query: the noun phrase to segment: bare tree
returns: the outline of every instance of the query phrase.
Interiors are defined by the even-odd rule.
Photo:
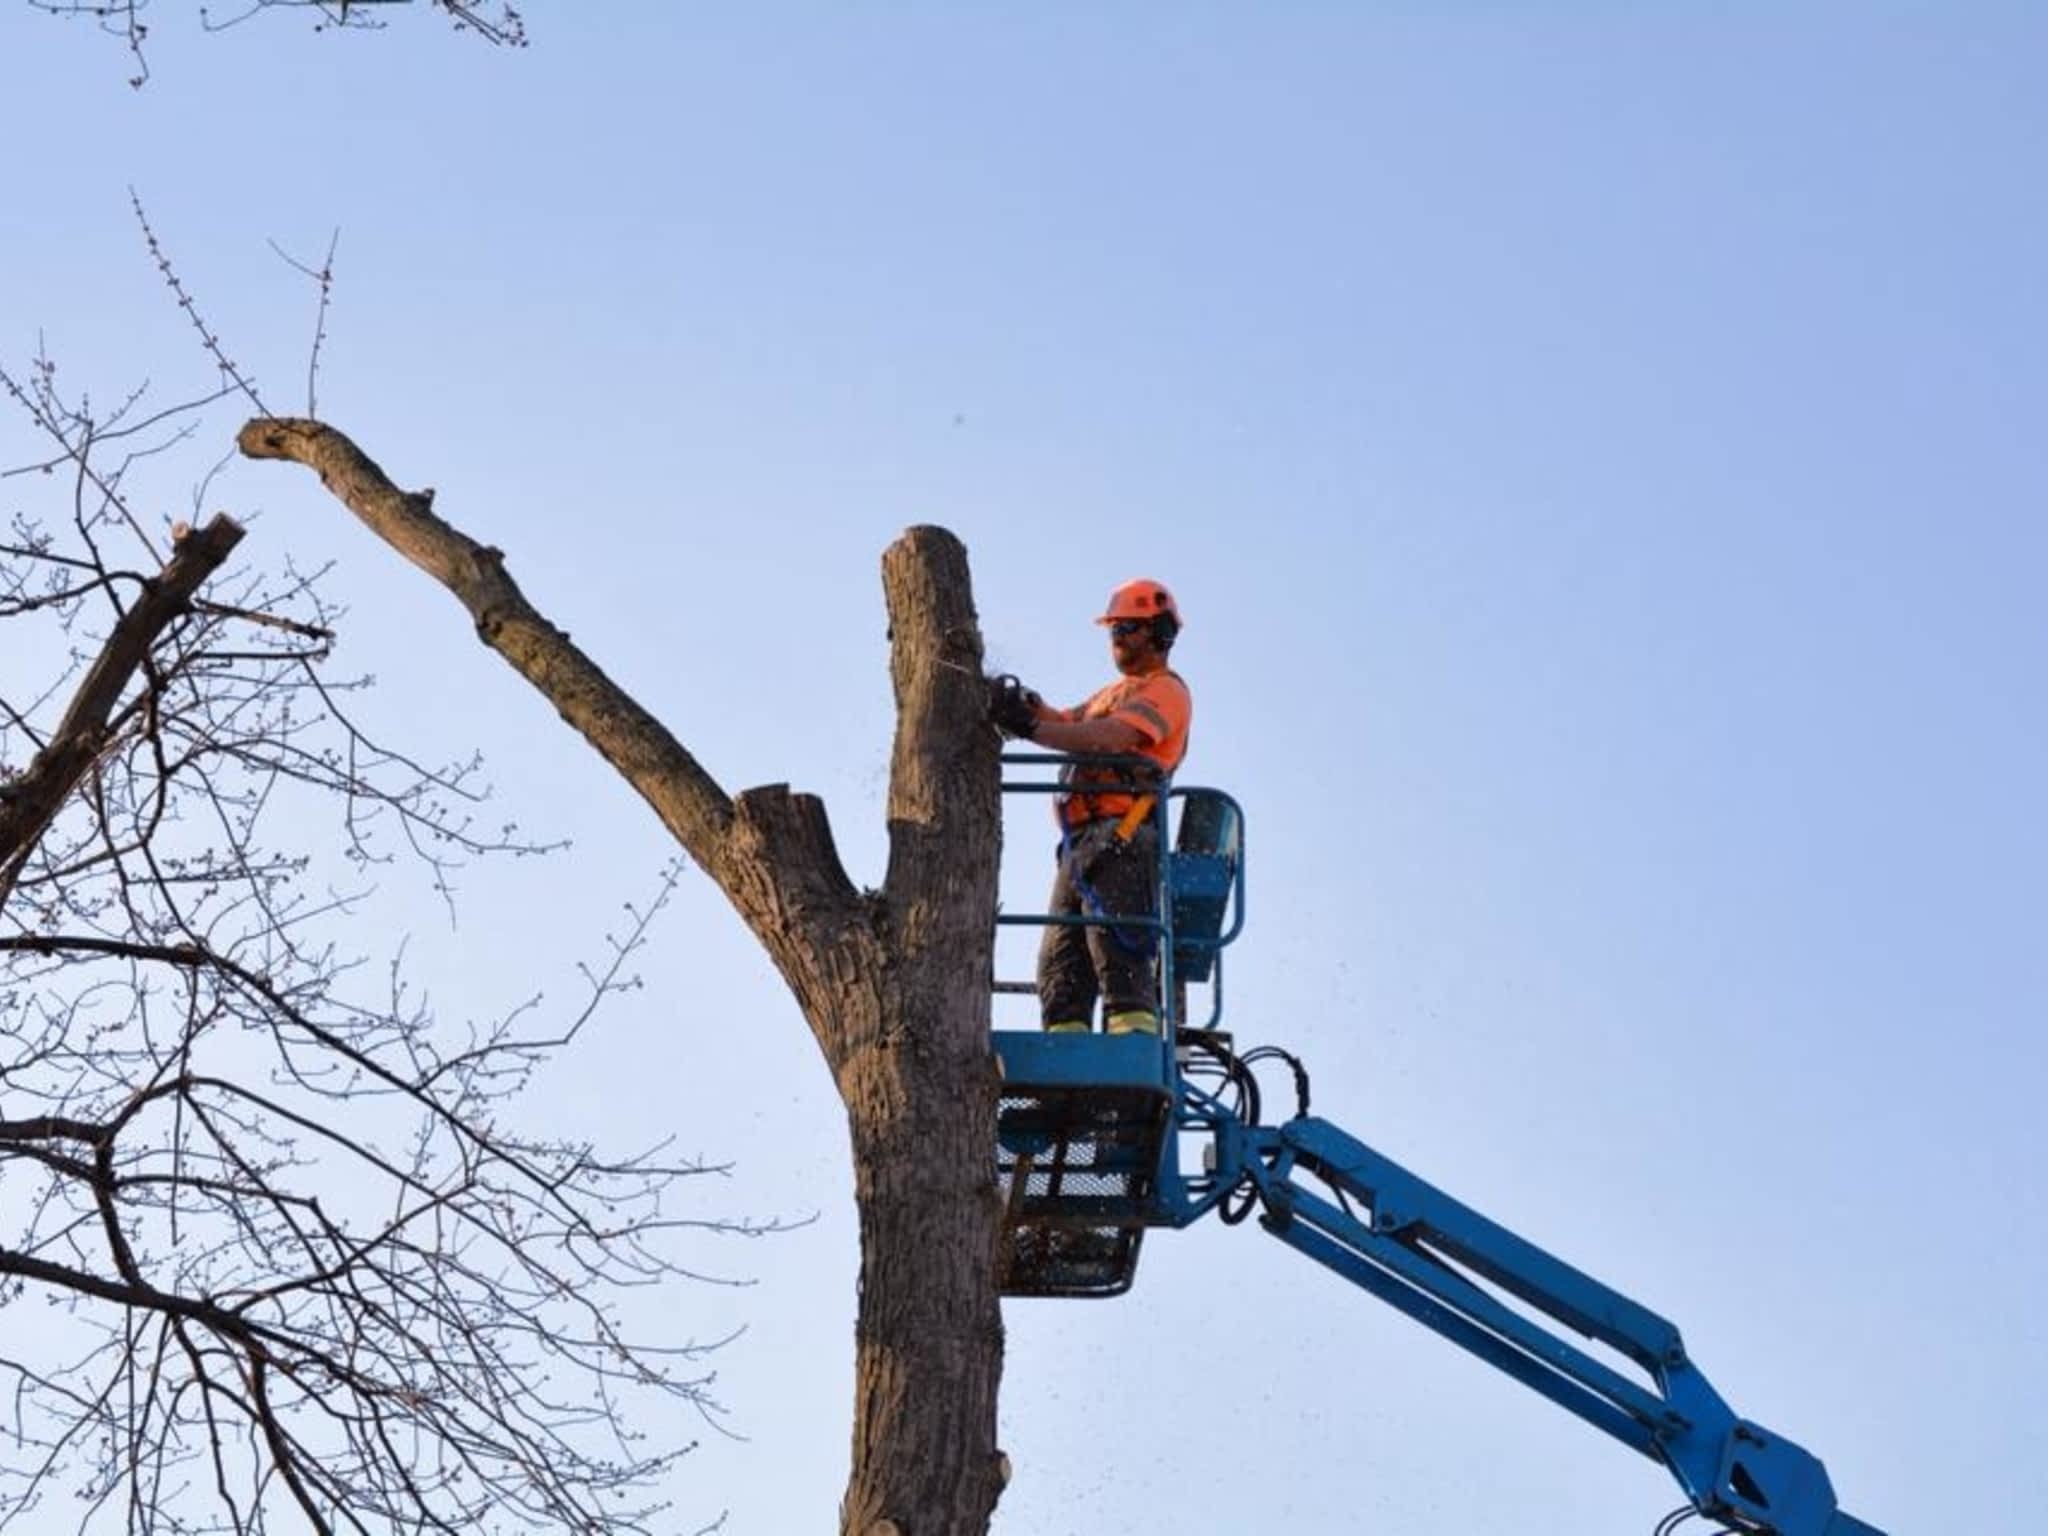
[[[891,853],[881,889],[859,890],[842,869],[821,802],[777,784],[729,795],[678,740],[526,601],[497,549],[477,543],[434,513],[432,492],[405,493],[342,433],[318,421],[264,417],[248,422],[238,440],[245,456],[304,464],[371,530],[457,596],[482,640],[519,671],[646,801],[683,849],[721,888],[788,982],[836,1080],[851,1130],[861,1242],[852,1468],[840,1522],[848,1536],[968,1536],[985,1531],[1005,1474],[993,1433],[1002,1344],[995,1269],[999,1219],[991,1152],[998,1081],[989,1032],[999,826],[998,739],[987,722],[981,648],[963,546],[942,528],[911,528],[882,557],[897,720],[887,812]]]
[[[159,411],[136,395],[104,414],[65,397],[42,359],[0,385],[43,434],[45,457],[0,473],[0,488],[64,494],[68,506],[39,520],[15,511],[0,546],[0,1230],[1,1530],[114,1529],[137,1533],[565,1531],[588,1536],[651,1529],[657,1479],[687,1447],[691,1416],[713,1417],[700,1346],[628,1338],[618,1317],[624,1291],[678,1281],[681,1229],[710,1225],[664,1215],[663,1197],[704,1168],[520,1132],[521,1090],[539,1063],[621,986],[657,897],[593,969],[582,1010],[547,1029],[528,1011],[462,1030],[436,1023],[401,984],[348,958],[345,926],[357,907],[312,850],[337,847],[343,870],[409,853],[437,880],[453,861],[522,846],[515,831],[479,828],[477,765],[427,766],[381,746],[356,721],[351,686],[327,675],[334,618],[309,575],[228,576],[244,530],[225,515],[160,536],[136,510],[127,481],[232,386]]]

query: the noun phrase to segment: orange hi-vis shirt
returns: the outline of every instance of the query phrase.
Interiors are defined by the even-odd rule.
[[[1111,717],[1137,728],[1145,740],[1134,752],[1156,764],[1162,774],[1171,774],[1185,757],[1192,714],[1191,693],[1179,675],[1164,667],[1146,674],[1120,677],[1075,708],[1053,712],[1068,723]],[[1062,821],[1070,826],[1106,817],[1121,817],[1133,804],[1134,796],[1127,789],[1063,796],[1057,806]],[[1078,787],[1094,781],[1130,780],[1132,770],[1106,767],[1072,769],[1072,782]]]

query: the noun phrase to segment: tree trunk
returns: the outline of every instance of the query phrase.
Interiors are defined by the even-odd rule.
[[[1004,1480],[994,1429],[1003,1344],[995,1274],[999,1205],[992,1174],[996,1072],[989,1027],[1000,825],[998,739],[986,720],[981,647],[964,547],[943,528],[912,527],[883,556],[897,722],[888,805],[890,860],[882,890],[859,892],[843,872],[821,802],[777,784],[729,797],[680,743],[523,598],[496,549],[479,545],[434,514],[431,493],[405,494],[343,434],[314,421],[256,419],[238,439],[246,456],[301,462],[379,536],[450,589],[473,615],[477,634],[528,679],[650,805],[685,850],[720,885],[790,985],[828,1063],[847,1110],[862,1234],[852,1468],[839,1519],[842,1536],[982,1536]]]
[[[943,1011],[918,1017],[919,1000],[899,996],[863,1011],[867,1044],[838,1065],[837,1079],[849,1113],[861,1238],[852,1475],[841,1510],[841,1530],[849,1536],[984,1532],[1000,1489],[994,1433],[1003,1339],[994,1286],[996,1196],[988,1169],[995,1108],[993,1071],[986,1059],[922,1045],[919,1039],[944,1033],[951,1023]],[[973,1002],[941,984],[930,987],[927,1006],[943,1010],[949,991],[971,1013]]]

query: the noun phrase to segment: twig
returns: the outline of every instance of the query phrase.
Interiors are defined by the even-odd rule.
[[[205,349],[215,360],[223,375],[266,417],[273,415],[256,390],[252,381],[244,377],[206,322],[180,279],[154,229],[136,190],[131,185],[129,192],[132,207],[151,255],[162,277],[199,335]]]
[[[316,387],[320,356],[326,333],[325,326],[331,299],[334,260],[340,232],[338,226],[332,233],[326,254],[319,268],[315,269],[291,256],[273,238],[268,242],[274,253],[296,270],[315,282],[319,291],[313,340],[309,355],[307,375],[307,416],[318,419]]]

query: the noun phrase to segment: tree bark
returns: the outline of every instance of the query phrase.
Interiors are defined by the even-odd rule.
[[[432,492],[404,493],[343,434],[319,422],[261,418],[245,425],[238,440],[245,456],[304,464],[371,530],[450,590],[471,614],[479,637],[525,676],[626,780],[724,892],[789,984],[830,1068],[848,1115],[861,1235],[852,1467],[840,1514],[841,1536],[981,1536],[1003,1483],[994,1423],[1003,1349],[994,1260],[999,1217],[992,1148],[997,1079],[989,1032],[994,920],[1000,843],[998,739],[986,722],[980,641],[964,547],[943,528],[910,528],[882,560],[897,719],[888,807],[889,866],[880,892],[858,891],[842,868],[821,801],[775,784],[730,797],[677,740],[525,599],[494,548],[480,545],[433,513]]]

